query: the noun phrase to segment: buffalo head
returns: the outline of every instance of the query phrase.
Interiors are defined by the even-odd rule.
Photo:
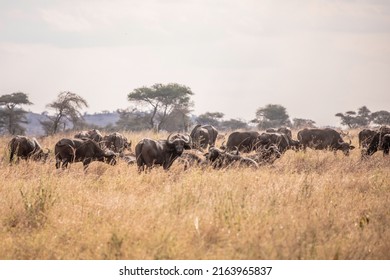
[[[32,158],[35,160],[43,160],[41,161],[46,162],[47,159],[51,151],[49,150],[51,149],[46,148],[46,152],[45,152],[41,149],[40,151],[35,154],[32,155]]]
[[[117,162],[116,157],[117,159],[117,154],[110,150],[105,150],[103,156],[104,157],[100,160],[108,164],[112,165],[116,165]]]
[[[170,134],[167,139],[167,143],[166,141],[168,147],[171,151],[175,151],[176,153],[181,154],[184,150],[185,149],[191,149],[191,145],[192,143],[191,139],[189,135],[185,135],[177,133],[178,134]]]
[[[344,154],[345,155],[349,155],[349,151],[354,149],[356,147],[352,145],[351,146],[351,141],[348,143],[341,141],[343,140],[338,140],[338,150],[341,150]]]

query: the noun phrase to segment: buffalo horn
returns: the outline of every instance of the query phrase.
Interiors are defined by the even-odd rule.
[[[173,133],[171,133],[167,138],[167,143],[170,144],[174,144],[172,143],[178,139],[176,139],[178,136],[178,134],[173,135]]]
[[[185,143],[186,145],[187,143],[187,145],[191,143],[191,137],[188,135],[181,135],[181,137]]]

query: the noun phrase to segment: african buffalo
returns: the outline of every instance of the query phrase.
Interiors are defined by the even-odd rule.
[[[255,160],[235,154],[228,153],[227,151],[219,149],[215,147],[211,147],[206,155],[206,157],[214,168],[220,168],[232,166],[232,165],[237,164],[240,166],[246,166],[251,167],[258,168],[258,165]]]
[[[281,153],[276,145],[272,144],[267,147],[262,147],[256,150],[256,152],[257,153],[248,155],[247,157],[254,160],[255,161],[259,164],[272,164],[276,159],[280,158],[282,154]]]
[[[379,147],[382,148],[383,148],[383,139],[386,134],[390,134],[390,126],[389,126],[384,125],[379,128]]]
[[[266,132],[271,133],[282,133],[290,137],[291,138],[292,138],[292,134],[291,129],[290,129],[287,127],[279,127],[278,129],[272,128],[270,128],[266,129]]]
[[[218,135],[218,131],[211,125],[203,125],[197,124],[193,129],[190,134],[190,136],[192,140],[192,144],[193,148],[197,149],[202,148],[202,149],[206,149],[208,145],[211,146],[215,146],[215,143]]]
[[[323,150],[327,149],[332,150],[335,152],[340,149],[345,155],[349,155],[349,151],[354,149],[355,147],[349,143],[344,142],[339,132],[329,128],[321,129],[314,128],[310,129],[306,128],[299,131],[298,134],[298,139],[304,151],[309,147],[316,150]]]
[[[136,158],[134,153],[134,155],[132,154],[128,155],[121,156],[121,158],[129,165],[137,164],[136,163]]]
[[[184,165],[184,170],[186,170],[190,167],[195,166],[205,166],[206,164],[206,159],[203,154],[200,151],[196,150],[191,150],[189,151],[184,151],[181,156],[177,158],[177,161],[182,164]]]
[[[260,134],[257,131],[239,132],[238,131],[230,134],[227,141],[226,146],[226,151],[230,151],[237,150],[241,152],[249,152],[253,150],[256,150],[259,146],[259,140],[258,138]]]
[[[145,170],[145,165],[148,170],[154,166],[152,165],[162,165],[165,170],[168,170],[176,158],[182,155],[184,149],[191,149],[191,144],[192,144],[190,136],[177,133],[178,134],[170,134],[166,140],[155,140],[147,138],[143,139],[136,145],[135,150],[138,168],[139,172]]]
[[[10,162],[12,162],[15,154],[17,157],[17,162],[21,158],[25,160],[31,159],[36,161],[41,160],[46,161],[47,158],[50,151],[47,148],[47,152],[44,152],[40,145],[36,139],[37,138],[31,138],[24,136],[14,136],[10,141],[8,145],[10,152]]]
[[[126,137],[121,134],[117,132],[115,132],[110,134],[103,137],[103,142],[105,146],[106,147],[116,153],[122,153],[127,148],[130,152],[131,150],[131,141],[128,141]]]
[[[104,150],[94,141],[90,139],[73,139],[63,138],[56,143],[55,147],[56,167],[57,169],[61,167],[66,168],[68,165],[68,163],[78,162],[82,162],[85,170],[89,164],[93,161],[101,161],[112,165],[116,165],[116,154],[113,152],[108,150]]]
[[[390,145],[390,134],[385,134],[383,137],[382,142],[382,146],[384,155],[389,155]]]
[[[299,141],[294,140],[286,134],[282,133],[270,133],[266,132],[261,134],[258,138],[258,144],[262,147],[268,148],[271,145],[276,145],[280,153],[284,153],[287,149],[294,149],[298,150],[299,148]]]
[[[375,135],[377,132],[377,131],[369,129],[362,129],[358,134],[359,148],[368,148],[369,145],[372,139]]]
[[[99,130],[95,129],[91,129],[93,130],[86,131],[82,131],[73,136],[75,137],[73,138],[84,139],[91,139],[98,143],[100,143],[103,139],[103,137]]]
[[[365,151],[363,151],[362,156],[364,157],[369,156],[375,153],[375,152],[379,150],[383,150],[383,154],[386,155],[389,153],[388,150],[388,141],[390,133],[390,127],[388,126],[382,126],[376,133],[373,137],[370,143]]]

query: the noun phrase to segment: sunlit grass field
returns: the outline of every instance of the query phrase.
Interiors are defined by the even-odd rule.
[[[350,157],[345,157],[340,151],[335,155],[331,152],[309,150],[305,153],[288,151],[272,165],[262,166],[257,170],[249,168],[236,168],[221,170],[194,167],[184,171],[182,165],[175,163],[168,172],[156,167],[150,174],[138,174],[136,166],[120,161],[114,166],[94,161],[85,173],[81,163],[72,164],[67,170],[56,170],[52,153],[47,163],[25,162],[9,165],[7,144],[11,137],[2,137],[0,143],[0,259],[136,259],[140,260],[161,259],[390,259],[390,158],[377,153],[365,162],[361,160],[359,147],[352,151]],[[135,133],[123,132],[134,145],[143,137],[166,138],[166,134],[157,135],[151,132]],[[63,135],[38,139],[42,146],[53,150],[55,144]],[[357,146],[356,132],[352,132],[352,142]]]

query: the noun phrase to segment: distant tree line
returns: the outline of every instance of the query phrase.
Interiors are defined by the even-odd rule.
[[[287,126],[296,129],[307,127],[315,127],[316,123],[312,119],[296,118],[290,119],[285,107],[278,104],[269,104],[256,110],[254,119],[249,122],[239,119],[224,120],[224,114],[220,112],[207,112],[193,118],[191,114],[194,104],[191,98],[194,94],[189,87],[175,83],[155,84],[149,87],[136,88],[127,95],[128,101],[133,106],[126,109],[118,109],[119,119],[115,124],[100,129],[113,130],[124,130],[137,131],[146,129],[173,131],[189,131],[194,124],[210,124],[221,130],[246,130],[255,124],[259,130],[275,127]],[[79,95],[68,91],[59,93],[54,101],[46,105],[47,110],[41,114],[46,117],[40,123],[46,134],[50,135],[65,131],[87,129],[88,125],[83,118],[82,110],[88,107],[87,101]],[[25,134],[26,115],[27,111],[22,107],[32,105],[26,93],[19,92],[0,96],[0,134]],[[372,113],[366,106],[362,106],[356,111],[348,111],[344,113],[337,113],[335,116],[340,118],[341,124],[352,128],[366,127],[370,125],[381,125],[390,124],[390,112],[382,110]]]
[[[382,110],[375,112],[371,112],[366,106],[362,106],[356,111],[348,111],[344,113],[338,113],[335,115],[341,119],[341,124],[350,127],[348,128],[353,128],[366,127],[372,124],[379,125],[385,125],[390,124],[390,112]]]

